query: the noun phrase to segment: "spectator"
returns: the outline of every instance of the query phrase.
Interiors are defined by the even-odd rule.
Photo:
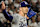
[[[39,1],[37,7],[40,8],[40,3]]]
[[[11,3],[11,11],[13,11],[13,13],[16,13],[16,6],[15,8],[14,3]]]
[[[5,0],[5,4],[9,5],[8,4],[8,0]]]
[[[8,4],[11,4],[13,1],[14,0],[8,0]]]
[[[2,22],[0,20],[0,27],[2,26]]]
[[[33,2],[31,8],[33,11],[38,12],[38,7],[37,9],[36,3]]]
[[[2,9],[0,7],[0,13],[2,13]]]
[[[3,24],[0,20],[0,27],[4,27],[4,22]]]
[[[37,23],[35,21],[35,17],[32,17],[32,24],[31,22],[30,27],[38,27]]]
[[[38,14],[40,15],[40,11]]]
[[[40,9],[39,7],[39,11],[40,13]]]
[[[4,27],[4,23],[6,20],[2,12],[2,9],[0,7],[0,27]]]
[[[7,10],[8,14],[12,15],[13,13],[13,11],[11,11],[11,7],[9,6],[12,4],[9,4]]]
[[[31,2],[37,3],[38,0],[31,0]]]
[[[3,14],[1,8],[0,11],[0,20],[1,22],[6,21],[6,20]]]
[[[20,4],[19,0],[15,0],[14,2],[14,6],[17,8],[19,8]]]
[[[38,21],[38,27],[40,27],[40,17],[39,15],[37,19]]]
[[[29,5],[31,5],[31,0],[26,0],[24,1],[28,2]]]
[[[9,20],[8,20],[4,23],[4,27],[11,27],[11,24]]]

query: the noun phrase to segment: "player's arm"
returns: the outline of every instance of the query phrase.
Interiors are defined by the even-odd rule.
[[[6,7],[3,1],[2,3],[2,7],[3,13],[5,17],[7,20],[12,21],[13,17],[7,13],[5,7]]]

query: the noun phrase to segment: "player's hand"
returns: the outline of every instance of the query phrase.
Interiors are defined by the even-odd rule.
[[[25,14],[25,16],[28,20],[30,18]]]
[[[28,15],[27,18],[28,19],[29,19]]]
[[[4,10],[6,6],[5,5],[3,1],[2,2],[2,8],[1,6],[2,10]]]

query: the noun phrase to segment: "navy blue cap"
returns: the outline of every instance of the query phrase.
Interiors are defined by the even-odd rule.
[[[25,1],[24,1],[22,2],[21,3],[21,7],[27,7],[25,6],[30,7],[30,5]]]

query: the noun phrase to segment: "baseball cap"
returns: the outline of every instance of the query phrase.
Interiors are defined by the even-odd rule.
[[[20,3],[21,5],[21,7],[27,7],[25,6],[30,7],[30,5],[25,1],[24,1]]]

